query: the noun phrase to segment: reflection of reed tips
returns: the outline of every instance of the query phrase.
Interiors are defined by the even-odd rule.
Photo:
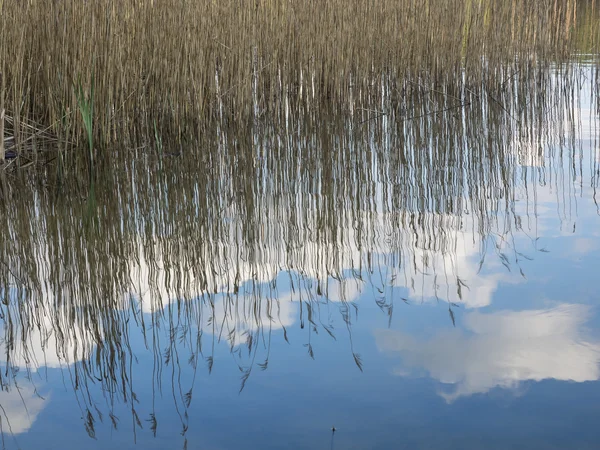
[[[330,450],[333,450],[334,446],[334,438],[336,430],[335,426],[332,426],[331,430],[332,432],[330,446]]]

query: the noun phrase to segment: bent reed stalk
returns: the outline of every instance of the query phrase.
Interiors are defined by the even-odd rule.
[[[90,127],[97,147],[151,143],[157,130],[169,143],[193,140],[215,121],[244,123],[254,117],[280,113],[284,98],[291,108],[307,108],[329,103],[341,112],[348,109],[350,87],[374,99],[381,76],[400,84],[406,79],[420,79],[425,74],[433,81],[451,82],[466,77],[476,82],[502,65],[523,58],[558,59],[573,50],[575,36],[586,36],[586,48],[595,48],[598,38],[593,32],[574,32],[582,16],[589,28],[598,23],[595,1],[556,0],[552,2],[472,0],[430,0],[392,1],[332,0],[327,2],[275,0],[237,1],[233,0],[168,2],[163,0],[99,0],[83,2],[74,0],[4,0],[0,5],[0,68],[6,112],[13,118],[10,132],[17,146],[31,134],[31,123],[50,130],[60,141],[82,145],[91,142]],[[92,73],[94,77],[94,124],[88,123],[75,113],[80,109],[78,92],[91,92]],[[78,79],[83,84],[74,92]]]

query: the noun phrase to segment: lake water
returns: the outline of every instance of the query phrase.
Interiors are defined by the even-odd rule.
[[[600,262],[600,118],[598,70],[584,62],[560,66],[529,66],[510,75],[496,88],[464,86],[433,91],[413,86],[402,105],[392,110],[384,95],[375,109],[360,108],[365,93],[356,92],[356,107],[341,113],[321,107],[293,113],[285,103],[277,120],[252,123],[241,129],[216,126],[204,149],[158,156],[139,150],[134,160],[114,159],[91,187],[77,181],[60,187],[50,178],[24,175],[2,180],[0,216],[0,347],[2,357],[0,415],[4,448],[12,448],[365,449],[593,449],[600,443],[600,296],[597,285]]]

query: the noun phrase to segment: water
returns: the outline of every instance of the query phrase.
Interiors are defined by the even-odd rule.
[[[343,114],[321,107],[293,113],[286,106],[276,121],[256,121],[242,130],[217,126],[202,150],[160,157],[142,148],[133,160],[115,159],[91,188],[78,179],[59,187],[50,176],[36,179],[2,177],[0,276],[2,356],[0,408],[3,444],[7,448],[189,448],[338,449],[595,448],[600,437],[596,422],[600,409],[600,329],[596,271],[600,261],[600,211],[597,192],[600,173],[598,73],[594,66],[583,64],[525,69],[496,88],[444,87],[434,92],[415,88],[394,111],[382,96],[378,110],[360,108],[361,92],[354,109]]]

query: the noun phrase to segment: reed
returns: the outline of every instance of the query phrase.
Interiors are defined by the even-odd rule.
[[[4,127],[5,111],[3,107],[3,103],[4,102],[0,101],[0,162],[4,161],[5,157],[4,131]]]
[[[518,58],[560,59],[573,50],[576,36],[586,36],[588,49],[597,45],[598,12],[594,1],[557,0],[552,2],[471,0],[430,0],[392,1],[332,0],[327,2],[274,0],[236,1],[99,0],[93,1],[2,0],[0,22],[2,90],[8,114],[16,119],[9,132],[19,144],[29,133],[22,123],[36,123],[41,130],[49,127],[59,140],[81,146],[90,141],[87,121],[63,119],[81,106],[72,88],[78,80],[90,80],[95,73],[93,138],[97,149],[113,145],[138,146],[153,142],[155,127],[166,142],[181,143],[196,139],[213,123],[243,123],[280,112],[285,102],[294,109],[332,104],[341,112],[349,109],[351,88],[376,98],[381,75],[401,85],[405,79],[420,80],[425,75],[436,82],[454,83],[464,75],[475,82]],[[586,31],[575,33],[581,17],[585,17]],[[89,81],[80,88],[90,93]]]
[[[2,71],[3,66],[0,66],[0,164],[5,160],[5,149],[4,132],[5,110],[4,100],[5,92],[5,79],[4,75]],[[4,45],[0,42],[0,58],[3,54]],[[2,6],[0,3],[0,14],[2,11]]]
[[[87,95],[82,88],[81,80],[74,89],[76,89],[76,96],[79,108],[86,132],[88,145],[88,157],[90,174],[93,174],[94,164],[94,137],[93,130],[94,108],[94,79],[92,75],[92,81],[90,91]]]

